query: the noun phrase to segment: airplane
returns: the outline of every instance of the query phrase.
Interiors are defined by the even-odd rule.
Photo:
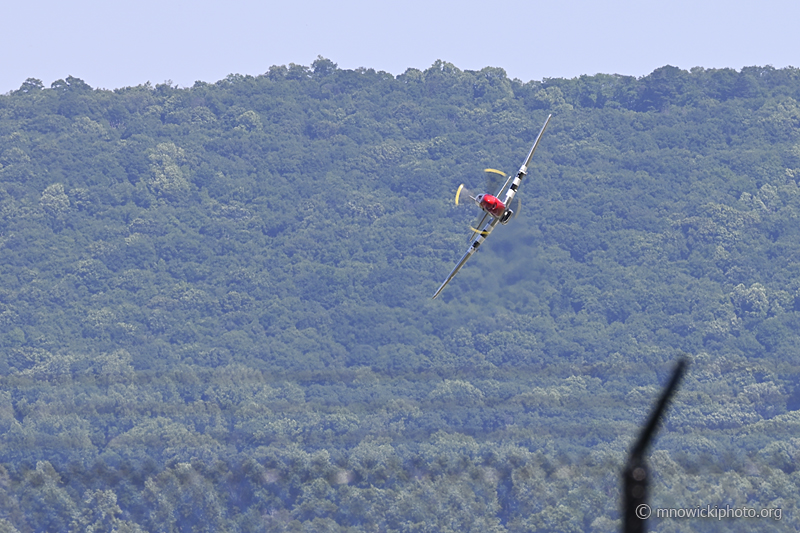
[[[553,115],[549,114],[525,160],[516,175],[510,176],[503,186],[496,195],[486,194],[480,194],[475,196],[469,195],[472,200],[480,207],[484,214],[479,223],[473,227],[469,248],[431,298],[435,300],[491,232],[498,223],[506,225],[514,213],[511,208],[512,202],[517,193],[522,178],[527,174],[528,166],[549,122]],[[461,194],[465,189],[463,183],[458,189],[456,195],[456,204],[458,205]],[[486,172],[503,173],[493,169],[486,169]],[[505,193],[502,200],[498,198]]]

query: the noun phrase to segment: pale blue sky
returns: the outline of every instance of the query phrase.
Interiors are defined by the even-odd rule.
[[[773,65],[777,68],[800,65],[800,2],[793,0],[730,1],[714,0],[611,0],[604,2],[585,0],[512,0],[443,2],[435,0],[372,1],[362,0],[286,0],[282,1],[230,0],[221,3],[201,0],[26,0],[6,3],[3,8],[4,27],[0,35],[0,94],[18,88],[27,77],[40,78],[46,86],[71,74],[95,87],[114,88],[170,80],[181,86],[190,86],[197,80],[215,82],[230,73],[258,75],[273,65],[296,63],[309,66],[319,54],[344,68],[370,67],[397,75],[411,67],[425,69],[440,58],[464,70],[477,70],[486,66],[504,67],[509,76],[525,81],[603,72],[642,76],[667,63],[686,69],[696,66],[711,68]]]

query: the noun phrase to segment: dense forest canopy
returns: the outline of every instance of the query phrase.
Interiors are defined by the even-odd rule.
[[[167,83],[98,91],[74,76],[45,85],[31,78],[0,102],[0,531],[380,531],[605,532],[619,530],[619,473],[627,451],[679,353],[693,360],[651,452],[653,507],[739,506],[782,510],[782,519],[650,520],[654,531],[781,531],[798,527],[800,376],[800,69],[682,69],[666,66],[641,79],[610,74],[521,83],[497,67],[465,72],[444,61],[396,76],[370,69],[344,70],[322,56],[310,66],[275,66],[259,77],[236,75],[183,89]],[[520,190],[521,214],[498,229],[436,302],[429,298],[465,248],[471,213],[451,204],[460,182],[480,188],[485,167],[516,171],[548,112],[555,114]]]

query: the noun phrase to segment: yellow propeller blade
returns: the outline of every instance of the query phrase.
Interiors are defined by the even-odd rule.
[[[492,230],[486,231],[481,231],[477,229],[470,226],[470,228],[473,232],[473,236],[474,238],[474,234],[488,235],[491,231]]]
[[[458,189],[455,198],[455,205],[459,205],[459,199],[461,192],[465,185],[461,184]]]
[[[499,170],[490,168],[484,169],[485,172],[490,172],[498,174],[504,177],[506,177],[506,174],[503,172]]]

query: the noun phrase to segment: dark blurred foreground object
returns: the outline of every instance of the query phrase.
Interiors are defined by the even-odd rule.
[[[650,515],[650,508],[647,504],[649,473],[644,456],[653,437],[657,426],[664,412],[684,373],[688,363],[686,357],[681,357],[678,362],[670,380],[632,450],[623,473],[624,481],[624,504],[623,533],[642,533],[646,531],[645,522]]]

